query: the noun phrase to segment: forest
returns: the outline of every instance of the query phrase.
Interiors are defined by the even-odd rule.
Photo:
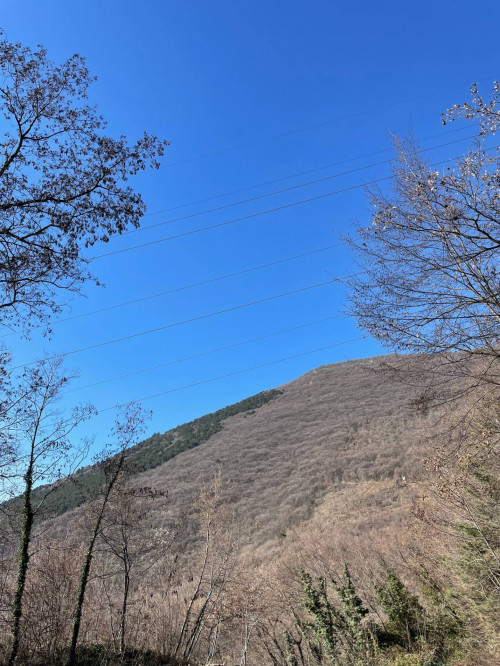
[[[469,99],[443,111],[442,125],[466,120],[475,132],[466,153],[438,165],[430,163],[415,138],[394,137],[390,182],[367,187],[371,221],[342,240],[363,269],[342,279],[348,295],[349,314],[363,331],[391,351],[389,355],[322,366],[280,387],[264,391],[172,429],[146,437],[150,414],[139,401],[119,405],[106,444],[95,453],[89,440],[78,436],[80,426],[97,415],[93,405],[78,402],[71,411],[60,407],[73,378],[63,354],[21,366],[4,344],[0,359],[0,660],[10,666],[142,665],[199,666],[461,666],[500,663],[500,419],[499,396],[500,276],[500,151],[495,138],[500,121],[500,85],[495,81],[487,98],[473,82]],[[142,196],[128,184],[139,172],[157,168],[169,142],[146,133],[134,144],[107,136],[105,119],[86,100],[93,77],[79,54],[56,66],[41,46],[37,51],[0,36],[0,41],[0,103],[4,120],[0,159],[0,325],[28,336],[35,327],[49,328],[62,311],[63,294],[77,294],[91,281],[100,281],[85,251],[138,227],[146,209]]]

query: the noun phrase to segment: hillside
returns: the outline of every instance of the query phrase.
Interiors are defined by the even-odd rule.
[[[290,527],[308,520],[325,494],[342,489],[348,484],[366,481],[394,481],[395,486],[403,475],[409,480],[416,473],[413,448],[422,422],[410,405],[414,392],[380,372],[381,358],[322,366],[281,387],[278,395],[258,409],[237,414],[227,419],[222,429],[196,448],[182,453],[168,462],[137,477],[137,483],[169,491],[169,505],[181,515],[189,514],[201,486],[219,472],[229,485],[228,499],[236,511],[248,542],[254,547],[267,542],[274,547]]]
[[[429,533],[415,539],[415,521],[410,520],[411,510],[418,505],[426,483],[421,462],[427,435],[442,415],[441,409],[422,409],[414,388],[399,381],[386,367],[403,361],[397,356],[350,361],[319,367],[286,384],[224,408],[164,434],[155,434],[131,450],[128,485],[110,502],[96,548],[87,598],[81,642],[87,645],[107,645],[116,640],[123,599],[124,564],[130,555],[128,622],[134,632],[133,647],[174,658],[164,663],[175,664],[182,644],[182,663],[203,664],[214,649],[220,663],[239,663],[241,655],[241,632],[256,627],[247,665],[287,665],[286,631],[298,641],[296,620],[303,614],[301,571],[339,581],[345,562],[349,564],[366,605],[381,616],[376,587],[394,567],[414,594],[420,591],[417,573],[404,558],[422,543],[428,556]],[[49,495],[59,514],[38,523],[32,546],[35,556],[30,582],[28,617],[46,617],[30,640],[40,640],[40,653],[63,648],[67,641],[82,560],[100,504],[83,501],[91,494],[97,468],[82,469],[77,482]],[[15,539],[6,546],[3,563],[5,580],[15,580]],[[51,613],[40,615],[38,604],[49,604]],[[422,370],[424,358],[416,358],[412,368]],[[196,659],[185,657],[196,644]],[[2,616],[7,632],[9,614]]]
[[[159,490],[169,496],[156,502],[151,521],[152,528],[171,521],[183,520],[189,522],[186,545],[195,539],[194,509],[201,487],[208,484],[218,472],[227,486],[225,500],[237,514],[244,542],[254,548],[265,545],[273,552],[278,548],[287,530],[310,519],[325,496],[367,481],[382,482],[386,494],[388,481],[391,488],[398,488],[402,476],[411,481],[417,474],[414,447],[418,432],[425,422],[411,406],[414,390],[390,378],[380,369],[387,356],[322,366],[277,389],[260,394],[161,435],[157,434],[135,447],[131,457],[132,484]],[[52,496],[52,502],[62,513],[83,501],[83,488],[91,491],[94,469],[86,469],[76,487],[72,484]],[[75,517],[71,511],[68,517],[63,516],[53,525],[59,529]],[[408,488],[405,496],[409,500],[412,492]],[[385,500],[379,499],[382,512]]]
[[[126,467],[128,475],[132,478],[142,472],[151,470],[165,463],[181,453],[198,446],[221,430],[226,419],[237,414],[251,411],[257,409],[276,397],[281,392],[276,389],[263,392],[172,429],[162,434],[156,433],[130,449]],[[60,515],[80,505],[93,497],[100,486],[102,472],[96,464],[77,471],[70,483],[62,483],[56,493],[48,495],[44,503],[45,516]],[[44,495],[48,486],[42,486],[34,492],[35,499]]]

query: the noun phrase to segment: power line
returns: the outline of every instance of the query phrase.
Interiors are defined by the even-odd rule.
[[[341,165],[389,152],[391,148],[385,148],[380,150],[374,151],[323,165],[284,176],[249,186],[188,202],[167,208],[144,214],[143,218],[146,218],[195,205],[237,194],[294,178]],[[418,140],[425,141],[435,138],[440,137],[470,129],[467,126],[444,130],[437,134],[429,135]]]
[[[343,188],[305,199],[261,211],[196,229],[176,234],[151,241],[97,255],[92,258],[93,260],[115,255],[150,246],[214,229],[219,228],[287,209],[328,198],[332,196],[390,180],[393,176],[386,176]],[[449,162],[456,157],[451,157],[432,164],[429,166],[438,166]]]
[[[138,228],[129,230],[120,235],[123,236],[151,229],[215,212],[267,198],[273,196],[331,180],[336,178],[355,173],[371,168],[392,163],[395,159],[392,158],[380,161],[323,177],[318,179],[298,184],[238,201],[211,208],[168,220],[149,225],[142,225]],[[419,153],[423,153],[466,141],[473,139],[475,136],[469,136],[442,144],[417,151]]]
[[[208,284],[253,272],[305,257],[310,256],[341,246],[343,243],[336,243],[317,249],[264,264],[260,265],[197,282],[143,297],[138,298],[119,303],[56,320],[50,325],[56,325],[65,322],[95,314],[142,302]],[[17,332],[11,332],[0,337],[8,337],[21,334]],[[45,328],[44,324],[33,328],[36,329]]]
[[[461,84],[430,93],[426,93],[410,98],[390,103],[369,109],[365,109],[357,112],[311,125],[306,126],[285,132],[244,143],[235,146],[214,151],[200,155],[190,157],[162,166],[167,168],[230,152],[253,146],[265,142],[275,140],[332,124],[374,113],[383,110],[423,99],[441,93],[463,88],[466,84]],[[491,81],[493,77],[487,77],[476,82],[481,83],[487,80]]]
[[[333,280],[329,280],[323,282],[310,285],[261,299],[234,306],[188,319],[172,323],[162,326],[121,337],[98,343],[66,352],[46,357],[45,360],[49,361],[57,358],[61,358],[128,340],[140,337],[175,327],[181,326],[186,324],[242,309],[288,296],[307,291],[327,285],[334,284]],[[37,363],[39,361],[34,361],[13,367],[12,370],[28,367]]]
[[[301,205],[326,198],[338,194],[381,182],[390,179],[391,176],[381,178],[370,181],[306,199],[300,201],[282,205],[274,208],[247,215],[193,230],[176,234],[140,244],[94,256],[93,260],[115,255],[150,246],[176,239],[204,232],[210,230],[234,224],[238,222],[244,221]]]
[[[176,326],[181,325],[239,309],[246,307],[321,286],[332,283],[332,281],[328,281],[270,297],[256,301],[200,316],[130,335],[60,354],[55,355],[47,358],[47,360],[70,355],[86,351],[118,342],[134,338]],[[254,217],[268,213],[275,210],[279,210],[337,194],[341,192],[380,182],[391,178],[391,176],[384,177],[336,191],[317,196],[312,198],[282,206],[278,208],[265,211],[234,220],[228,221],[200,229],[187,232],[141,245],[135,247],[142,247],[174,238],[200,232],[204,230],[221,226],[250,217]],[[13,370],[26,367],[33,365],[36,361],[26,364],[13,367]],[[437,166],[449,162],[452,158],[440,161],[430,166]],[[109,253],[107,254],[114,254],[133,249],[133,247]],[[494,146],[486,150],[490,151],[499,147]],[[99,255],[101,257],[108,255]]]
[[[369,337],[365,335],[336,343],[297,354],[246,368],[240,370],[179,387],[137,399],[141,402],[172,393],[184,390],[227,378],[255,370],[298,358],[329,349],[361,340]],[[98,414],[124,406],[127,402],[112,406],[97,411]]]
[[[66,394],[90,388],[147,372],[169,366],[217,353],[273,337],[336,319],[346,316],[341,314],[337,314],[322,319],[288,328],[261,336],[256,337],[214,349],[173,360],[145,368],[133,371],[117,376],[70,389],[63,393]]]

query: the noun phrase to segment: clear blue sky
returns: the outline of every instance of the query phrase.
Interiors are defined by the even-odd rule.
[[[496,1],[375,2],[279,1],[184,1],[3,0],[1,22],[8,38],[33,46],[41,42],[58,63],[76,52],[86,56],[91,71],[99,77],[91,96],[109,122],[109,132],[136,138],[146,129],[172,141],[160,171],[139,176],[134,182],[149,206],[143,225],[155,224],[390,158],[389,133],[414,131],[426,147],[468,136],[467,128],[450,134],[440,123],[439,112],[467,97],[469,83],[480,79],[485,92],[499,72],[498,30],[500,7]],[[332,245],[356,222],[370,220],[363,190],[355,190],[214,229],[97,260],[93,267],[107,289],[87,288],[87,298],[74,300],[66,315],[78,314],[239,271]],[[17,363],[29,362],[43,352],[65,352],[321,282],[353,270],[353,259],[339,247],[271,267],[59,324],[51,340],[5,338],[13,348]],[[70,356],[66,364],[81,371],[74,388],[334,316],[346,307],[341,287],[325,286],[258,305]],[[349,319],[330,320],[195,359],[130,376],[69,394],[67,401],[91,400],[99,410],[133,398],[141,398],[361,336]],[[318,365],[377,354],[384,350],[368,338],[149,400],[144,403],[155,412],[150,432],[159,431],[290,380]],[[222,222],[382,177],[388,172],[382,165],[245,204],[131,234],[95,251],[105,252]],[[461,151],[463,143],[429,153],[437,161]],[[108,426],[112,411],[99,416],[91,427],[100,433]]]

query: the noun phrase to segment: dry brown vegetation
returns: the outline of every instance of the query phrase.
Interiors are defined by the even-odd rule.
[[[253,664],[286,662],[276,651],[290,622],[289,606],[300,605],[300,568],[321,574],[338,576],[345,561],[349,561],[366,602],[376,609],[374,585],[398,559],[398,543],[407,541],[410,512],[421,491],[421,436],[440,414],[436,411],[420,412],[411,405],[416,391],[382,371],[383,357],[321,367],[282,387],[282,393],[258,409],[228,418],[221,431],[196,448],[182,453],[161,466],[134,477],[116,496],[100,538],[85,606],[80,642],[133,648],[165,655],[171,660]],[[83,547],[92,525],[92,503],[39,525],[34,539],[24,620],[25,659],[54,659],[67,642]],[[13,559],[7,558],[3,570],[2,619],[4,645],[8,644],[9,594],[13,581]],[[124,536],[124,524],[130,558],[126,641],[122,633],[124,557],[119,558]]]
[[[390,189],[371,191],[372,223],[349,241],[365,269],[348,278],[352,311],[363,329],[393,349],[416,352],[416,357],[384,357],[321,367],[275,391],[266,392],[136,445],[147,418],[138,405],[126,405],[112,432],[114,440],[94,467],[72,474],[87,450],[73,441],[74,428],[92,413],[90,405],[61,413],[55,404],[67,380],[54,356],[27,366],[21,377],[10,376],[7,356],[0,355],[1,413],[0,477],[5,498],[0,526],[0,659],[9,666],[147,664],[226,666],[458,666],[500,664],[498,605],[500,600],[500,428],[498,382],[499,299],[498,234],[500,161],[485,141],[498,130],[500,87],[496,81],[487,101],[472,84],[470,102],[454,106],[442,117],[445,123],[459,117],[478,122],[477,140],[452,169],[431,170],[414,141],[397,141]],[[15,131],[4,135],[1,173],[5,280],[0,299],[0,321],[6,325],[42,326],[60,309],[57,290],[76,291],[89,278],[81,250],[137,224],[145,209],[141,197],[123,183],[147,166],[156,167],[167,143],[147,134],[132,147],[104,135],[105,121],[85,102],[92,77],[78,54],[57,68],[41,46],[36,52],[0,37],[3,112]]]
[[[223,430],[195,449],[181,454],[168,463],[137,477],[133,482],[169,492],[168,501],[158,504],[158,521],[164,520],[166,511],[176,517],[191,515],[200,486],[207,483],[219,471],[228,485],[226,500],[237,512],[244,539],[254,548],[266,544],[272,551],[290,527],[310,518],[322,497],[334,488],[341,489],[344,484],[366,480],[398,480],[402,475],[409,479],[418,475],[418,465],[413,450],[422,421],[410,404],[415,390],[396,382],[390,382],[380,371],[380,360],[368,359],[321,367],[282,387],[283,393],[254,412],[235,416],[225,421]]]

